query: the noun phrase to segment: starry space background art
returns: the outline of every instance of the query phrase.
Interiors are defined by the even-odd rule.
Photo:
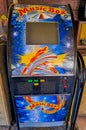
[[[65,121],[66,119],[66,118],[68,111],[68,104],[70,95],[64,95],[66,96],[62,95],[42,95],[38,96],[17,96],[15,97],[16,101],[16,105],[17,109],[18,119],[20,123],[25,123],[25,122],[29,123],[30,122],[52,122]],[[33,102],[32,105],[33,108],[29,107],[31,106],[31,101]],[[58,108],[56,111],[56,107]],[[37,103],[36,104],[36,105],[33,104]],[[44,101],[45,103],[42,102]]]
[[[52,76],[56,76],[62,74],[73,74],[74,70],[74,54],[73,45],[74,47],[73,30],[72,32],[73,27],[71,17],[69,10],[70,9],[66,6],[62,6],[52,7],[52,9],[56,9],[63,10],[66,12],[65,15],[51,12],[47,11],[41,11],[36,7],[39,7],[40,9],[41,6],[37,6],[35,5],[31,7],[35,10],[31,10],[29,13],[28,11],[29,5],[25,7],[25,6],[22,5],[21,7],[16,5],[12,13],[11,24],[11,37],[12,51],[11,64],[12,76],[48,76],[48,75]],[[54,45],[47,43],[49,44],[33,45],[27,45],[26,42],[26,23],[29,22],[58,22],[59,26],[59,43],[57,44],[52,44]],[[47,9],[50,7],[46,6],[42,6],[43,8]],[[22,10],[23,14],[19,13],[20,10]],[[34,8],[38,9],[36,11]]]

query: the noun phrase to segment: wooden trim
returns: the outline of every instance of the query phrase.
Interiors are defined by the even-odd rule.
[[[80,43],[80,38],[81,32],[82,24],[86,24],[86,21],[79,21],[78,27],[77,38],[77,45],[78,45],[82,44]],[[82,46],[84,45],[80,45]]]
[[[86,49],[86,45],[78,45],[78,49]]]
[[[9,127],[10,123],[10,120],[8,111],[6,99],[5,95],[4,88],[2,81],[2,77],[0,73],[0,86],[1,96],[0,94],[1,98],[2,102],[1,100],[2,104],[0,104],[2,108],[3,106],[3,110],[1,114],[3,114],[4,119],[0,119],[3,121],[1,121],[2,123],[0,125],[8,125]],[[5,124],[2,124],[3,123]]]
[[[78,48],[79,52],[84,56],[86,56],[86,49],[82,49]]]
[[[86,24],[86,21],[79,21],[78,27],[77,38],[77,47],[82,53],[82,51],[85,52],[80,54],[86,55],[86,45],[82,45],[80,41],[80,37],[81,33],[82,29],[81,31],[82,27],[82,24]]]

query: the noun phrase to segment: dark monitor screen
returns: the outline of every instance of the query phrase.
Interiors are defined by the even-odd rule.
[[[58,44],[59,40],[59,37],[58,24],[57,22],[27,22],[26,25],[26,44],[30,45],[34,44],[32,45],[37,44]]]

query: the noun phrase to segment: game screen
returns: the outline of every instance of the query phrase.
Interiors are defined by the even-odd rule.
[[[58,24],[55,22],[49,22],[51,23],[47,22],[27,22],[26,25],[26,44],[30,44],[29,45],[33,44],[37,45],[35,44],[57,44],[58,42],[59,37],[58,32],[59,31],[58,28]]]

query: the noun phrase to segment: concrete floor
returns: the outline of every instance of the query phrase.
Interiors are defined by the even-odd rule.
[[[86,117],[78,117],[77,120],[77,124],[79,128],[79,130],[86,130]],[[7,127],[0,127],[0,130],[16,130],[16,127],[9,127],[11,128]]]

